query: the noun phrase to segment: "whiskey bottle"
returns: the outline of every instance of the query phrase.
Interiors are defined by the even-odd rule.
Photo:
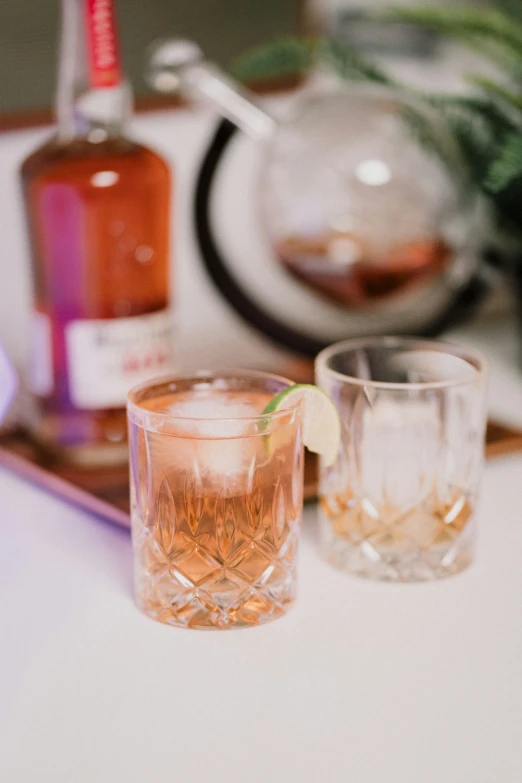
[[[56,105],[58,125],[56,135],[23,162],[21,174],[31,247],[34,292],[31,331],[30,385],[38,405],[33,434],[44,447],[64,460],[95,465],[123,461],[127,455],[125,409],[127,391],[133,385],[170,369],[172,361],[171,313],[169,306],[169,258],[170,170],[163,158],[125,135],[131,101],[130,87],[122,75],[115,26],[113,0],[62,0],[62,28]]]

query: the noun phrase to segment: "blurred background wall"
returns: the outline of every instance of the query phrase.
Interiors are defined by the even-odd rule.
[[[118,23],[126,70],[138,95],[146,94],[149,90],[143,79],[143,68],[146,48],[151,41],[166,35],[181,35],[197,40],[209,57],[225,65],[250,46],[263,42],[273,37],[302,30],[323,30],[343,38],[351,31],[361,44],[365,44],[365,33],[354,21],[361,12],[389,5],[425,5],[437,3],[442,0],[193,0],[117,0]],[[4,114],[46,107],[52,104],[56,65],[56,49],[60,0],[3,0],[0,4],[0,112]],[[487,0],[467,0],[482,5]]]
[[[143,80],[145,49],[151,41],[166,35],[179,35],[197,40],[208,56],[225,65],[249,46],[262,42],[276,35],[296,32],[303,6],[302,0],[173,0],[117,0],[118,26],[126,71],[138,95],[149,91]],[[52,102],[56,67],[56,49],[60,4],[59,0],[3,0],[0,4],[0,112],[5,113],[49,106]]]

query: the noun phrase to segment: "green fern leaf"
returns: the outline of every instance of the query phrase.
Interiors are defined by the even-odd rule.
[[[501,133],[513,132],[519,127],[512,116],[507,114],[504,110],[497,102],[493,102],[490,98],[476,95],[455,95],[451,94],[435,95],[427,95],[424,97],[435,105],[440,106],[446,110],[456,109],[458,111],[465,112],[470,115],[480,115],[492,128],[496,128]]]
[[[493,5],[501,12],[520,24],[522,24],[522,3],[518,0],[493,0]]]
[[[388,85],[392,81],[381,71],[351,47],[328,39],[309,40],[291,37],[286,37],[256,48],[248,52],[237,60],[231,69],[234,76],[244,81],[253,82],[288,75],[302,74],[317,64],[328,67],[345,80],[354,81],[369,81]]]
[[[498,157],[491,165],[485,181],[485,188],[494,194],[497,194],[509,187],[516,180],[522,177],[522,134],[513,134],[508,137]]]
[[[510,119],[494,104],[490,101],[477,98],[464,98],[443,95],[445,96],[432,96],[429,100],[443,115],[451,131],[467,162],[471,176],[477,187],[484,190],[484,181],[492,164],[509,134],[514,132],[514,126]]]
[[[352,47],[330,39],[323,39],[318,42],[317,49],[317,56],[319,62],[328,66],[342,78],[349,81],[366,81],[386,85],[393,85],[392,80],[374,64],[368,61]]]
[[[522,112],[522,95],[516,93],[504,86],[485,77],[475,75],[467,76],[469,82],[479,87],[494,98],[500,100],[519,112]]]
[[[231,69],[232,74],[237,78],[243,81],[255,82],[289,75],[294,76],[305,72],[312,66],[315,56],[314,45],[311,41],[294,37],[285,37],[264,45],[260,46],[248,51],[234,62]]]
[[[522,81],[522,25],[515,22],[501,11],[448,6],[432,8],[393,8],[383,13],[379,14],[380,18],[420,25],[461,42],[499,65],[518,81]]]
[[[497,41],[501,41],[514,52],[516,56],[522,57],[522,30],[502,12],[494,10],[477,9],[469,7],[444,6],[446,7],[406,8],[392,8],[383,15],[388,19],[422,25],[436,31],[464,40],[476,36],[493,38]]]

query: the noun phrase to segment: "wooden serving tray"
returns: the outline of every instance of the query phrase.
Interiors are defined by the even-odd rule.
[[[56,463],[43,452],[22,429],[0,435],[0,465],[36,485],[83,509],[122,526],[130,527],[128,466],[124,466],[96,469],[88,469]],[[486,457],[490,458],[522,450],[522,432],[494,422],[488,422],[486,439]],[[314,455],[307,453],[305,463],[305,481],[304,494],[305,500],[315,500],[317,492],[317,462]]]

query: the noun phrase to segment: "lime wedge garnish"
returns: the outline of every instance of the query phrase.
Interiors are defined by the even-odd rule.
[[[297,384],[284,389],[271,400],[264,410],[262,415],[266,416],[293,406],[300,400],[303,400],[303,443],[311,451],[321,456],[326,466],[332,465],[337,456],[340,444],[341,432],[341,426],[337,409],[328,394],[318,387],[310,384]]]

